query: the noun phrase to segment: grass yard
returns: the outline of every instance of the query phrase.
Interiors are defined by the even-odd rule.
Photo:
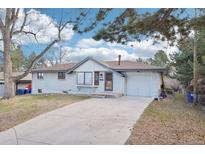
[[[135,125],[133,130],[126,144],[205,144],[205,112],[198,107],[190,107],[184,102],[184,98],[180,95],[176,95],[176,100],[170,99],[166,99],[162,101],[153,101],[144,112],[140,118]]]
[[[9,100],[1,100],[0,103],[0,131],[1,131],[5,130],[14,126],[30,119],[36,116],[55,109],[74,103],[88,98],[89,97],[81,96],[61,95],[26,95],[24,96],[17,96]]]

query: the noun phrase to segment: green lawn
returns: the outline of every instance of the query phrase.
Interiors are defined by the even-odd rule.
[[[10,128],[16,125],[32,118],[43,113],[62,107],[82,100],[90,97],[81,96],[65,95],[61,94],[63,95],[31,95],[17,96],[9,100],[1,100],[0,103],[0,131]]]
[[[205,144],[205,112],[199,108],[199,106],[195,107],[191,107],[185,103],[183,96],[177,95],[175,101],[173,98],[169,98],[162,101],[153,101],[144,112],[134,127],[130,136],[126,144]]]

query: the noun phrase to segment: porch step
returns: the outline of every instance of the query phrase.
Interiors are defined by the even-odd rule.
[[[122,96],[123,96],[123,94],[117,93],[93,93],[91,96],[94,98],[118,98]]]

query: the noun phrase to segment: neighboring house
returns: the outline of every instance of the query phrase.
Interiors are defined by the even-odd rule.
[[[90,57],[88,57],[80,62],[76,63],[61,64],[50,67],[32,70],[32,94],[45,93],[59,93],[66,92],[72,94],[117,94],[135,96],[142,96],[149,97],[158,98],[159,93],[161,85],[163,81],[163,73],[167,70],[164,68],[155,66],[142,63],[138,63],[135,61],[121,61],[121,56],[119,56],[119,61],[98,61]]]
[[[19,89],[25,89],[28,85],[29,84],[31,83],[32,76],[30,72],[28,75],[16,82],[15,86],[16,90]],[[3,96],[4,92],[4,73],[2,72],[0,72],[0,96]],[[22,72],[13,72],[13,76],[16,76],[22,74]]]

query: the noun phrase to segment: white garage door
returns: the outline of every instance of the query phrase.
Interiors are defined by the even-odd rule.
[[[3,96],[4,92],[4,84],[2,83],[0,83],[0,96]]]
[[[128,74],[127,77],[127,95],[134,96],[140,96],[147,97],[151,97],[152,95],[151,77],[149,74],[134,73],[132,74]]]

